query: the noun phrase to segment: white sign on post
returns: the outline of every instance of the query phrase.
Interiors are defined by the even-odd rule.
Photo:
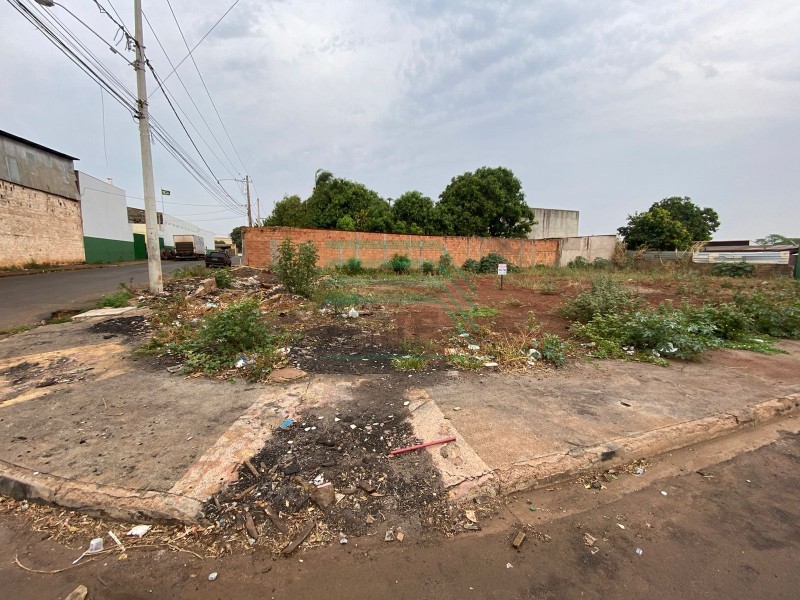
[[[507,274],[507,264],[503,263],[499,263],[497,269],[497,274],[502,276]]]

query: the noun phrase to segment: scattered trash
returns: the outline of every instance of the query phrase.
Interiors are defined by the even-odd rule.
[[[519,531],[512,542],[512,546],[517,549],[519,549],[526,537],[526,535],[523,531]]]
[[[475,351],[480,350],[480,346],[473,344],[471,344],[467,346],[468,350]]]
[[[210,581],[214,581],[218,578],[218,574],[217,572],[213,572],[208,575],[208,580]]]
[[[590,487],[594,489],[602,489],[602,483],[598,480],[594,480],[596,481],[591,482]]]
[[[348,318],[356,318],[360,317],[358,312],[355,308],[351,308],[347,315]]]
[[[590,549],[590,554],[593,555],[600,551],[600,548],[595,546]]]
[[[541,352],[534,348],[532,348],[528,350],[527,354],[530,359],[535,360],[533,361],[540,360],[542,357]]]
[[[136,525],[128,531],[126,535],[133,536],[141,538],[152,528],[152,525]]]
[[[399,449],[394,450],[389,453],[390,456],[423,448],[434,445],[456,441],[456,437],[450,437],[442,439],[421,444]]]
[[[622,401],[619,403],[623,406],[628,407],[630,407],[633,406],[629,403],[624,401]]]
[[[217,306],[217,304],[212,302],[207,302],[204,307],[213,308]]]
[[[477,523],[478,522],[475,511],[473,510],[466,510],[465,513],[466,518],[473,523]]]
[[[465,338],[470,336],[470,334],[465,332],[466,333],[463,333],[459,334],[459,337]]]
[[[410,401],[404,401],[403,404],[403,406],[408,406],[410,405]]]
[[[509,569],[513,568],[513,565],[511,563],[507,563],[506,566],[507,569]]]
[[[584,533],[583,539],[586,546],[593,547],[597,540],[597,539],[588,533]]]
[[[403,542],[404,538],[404,532],[403,532],[401,527],[396,527],[395,530],[395,537],[397,541],[402,542]]]
[[[499,366],[497,362],[485,362],[483,366],[488,368],[492,368],[497,367]]]
[[[312,481],[313,484],[317,486],[321,485],[325,483],[324,476],[323,474],[318,474]]]
[[[79,585],[76,589],[71,592],[64,600],[83,600],[87,597],[88,591],[87,587],[83,585]]]
[[[241,369],[253,363],[255,361],[243,355],[239,357],[239,358],[235,364],[236,369]]]
[[[108,534],[116,544],[121,550],[122,552],[126,551],[124,546],[119,539],[113,532],[114,531],[108,531]]]
[[[637,555],[642,555],[643,553],[642,549],[637,547],[635,551]]]
[[[747,479],[746,481],[747,483],[751,483],[751,480]]]
[[[453,410],[456,411],[460,411],[461,409],[461,407],[459,406],[453,407]]]
[[[668,495],[666,491],[662,491],[660,492],[662,496],[666,496]]]
[[[339,535],[339,543],[343,545],[348,544],[348,539],[345,535],[345,534],[340,532]]]
[[[102,538],[95,538],[90,541],[88,550],[84,551],[77,559],[73,561],[73,565],[77,564],[84,556],[98,553],[103,551],[104,544]]]
[[[624,525],[620,523],[617,523],[617,526],[620,528],[624,530],[626,529]]]
[[[287,418],[279,425],[279,429],[286,430],[290,428],[294,423],[294,420],[290,419],[291,418]]]
[[[172,374],[180,372],[183,368],[183,367],[182,363],[181,365],[177,365],[168,367],[166,369],[168,372]]]
[[[300,532],[295,539],[284,547],[281,551],[283,555],[288,555],[292,553],[308,536],[311,532],[316,526],[316,522],[313,522],[308,525],[302,530]]]
[[[634,470],[634,474],[638,476],[639,476],[643,475],[645,471],[644,468],[640,467],[638,467]]]
[[[385,534],[384,539],[385,542],[391,542],[395,540],[395,534],[393,529],[388,529]]]
[[[536,510],[536,509],[535,505],[531,504],[529,508],[529,509],[531,512],[535,512]]]
[[[245,521],[245,529],[249,535],[254,541],[260,537],[259,531],[257,529],[252,516],[250,512],[246,512],[244,517]]]
[[[375,518],[371,515],[367,514],[365,518],[365,522],[368,524],[372,524],[375,522]]]

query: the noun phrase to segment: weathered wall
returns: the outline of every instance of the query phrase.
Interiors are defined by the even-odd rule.
[[[559,255],[557,262],[557,266],[566,266],[572,261],[579,256],[591,262],[598,258],[609,260],[613,257],[617,241],[616,235],[598,235],[596,236],[566,237],[561,239]]]
[[[77,175],[81,196],[81,206],[86,262],[93,263],[119,262],[135,260],[133,239],[127,216],[126,194],[124,190],[79,171]]]
[[[396,253],[405,254],[411,258],[415,267],[419,267],[424,261],[437,262],[444,251],[448,252],[456,265],[460,265],[469,258],[478,260],[489,253],[498,253],[517,266],[528,267],[539,265],[555,265],[558,253],[559,239],[545,240],[405,235],[273,227],[244,229],[244,253],[246,264],[253,266],[270,266],[280,243],[287,238],[299,243],[310,241],[316,245],[319,255],[318,265],[326,267],[340,265],[352,257],[360,259],[364,267],[376,267],[386,262]]]
[[[537,223],[532,229],[529,238],[534,239],[563,238],[578,236],[579,226],[579,211],[541,208],[533,208],[534,213]]]
[[[0,266],[21,266],[31,261],[58,264],[80,263],[84,261],[84,250],[80,206],[80,202],[0,180]]]
[[[6,181],[37,190],[74,200],[80,200],[76,179],[73,160],[0,135],[0,180]]]

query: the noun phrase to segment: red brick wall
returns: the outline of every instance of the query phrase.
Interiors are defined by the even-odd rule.
[[[477,260],[492,252],[500,254],[515,265],[527,268],[538,264],[555,266],[560,243],[558,239],[539,240],[494,238],[429,236],[371,233],[277,227],[261,227],[244,229],[244,250],[247,264],[256,267],[269,267],[280,243],[288,237],[295,243],[310,241],[316,245],[319,255],[319,266],[330,267],[342,264],[351,257],[359,258],[365,267],[376,267],[386,262],[396,253],[405,254],[412,259],[414,267],[419,267],[423,261],[437,262],[443,252],[449,253],[456,265],[461,266],[469,257]]]

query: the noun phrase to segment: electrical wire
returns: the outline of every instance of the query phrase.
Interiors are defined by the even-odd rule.
[[[190,49],[189,55],[202,84],[226,135],[228,140],[245,172],[248,171],[242,160],[238,151],[232,140],[227,128],[213,99],[191,50]],[[167,4],[186,48],[189,51],[189,45],[184,34],[170,0],[167,0]]]
[[[208,123],[199,107],[197,105],[192,95],[188,90],[184,82],[179,73],[176,73],[177,77],[187,96],[199,115],[214,140],[217,144],[234,171],[239,171],[227,154]],[[232,177],[236,176],[219,157],[188,116],[178,103],[178,107],[184,116],[220,164]],[[149,20],[145,12],[142,13],[146,22],[169,64],[173,66],[172,62],[155,30]],[[175,100],[175,96],[173,92],[173,100]],[[166,86],[163,87],[166,91]]]
[[[185,61],[209,35],[240,1],[241,0],[235,0],[225,13],[219,18],[211,28],[195,45],[189,52],[175,67],[163,80],[165,82]],[[151,96],[157,89],[150,93]]]

